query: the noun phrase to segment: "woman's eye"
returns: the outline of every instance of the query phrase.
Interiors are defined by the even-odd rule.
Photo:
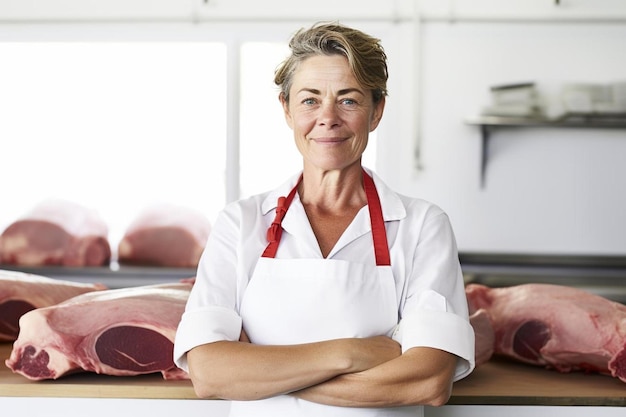
[[[315,99],[311,98],[307,98],[302,101],[303,104],[308,105],[312,105],[316,103]]]
[[[349,98],[342,100],[342,103],[349,106],[355,105],[358,103],[354,100]]]

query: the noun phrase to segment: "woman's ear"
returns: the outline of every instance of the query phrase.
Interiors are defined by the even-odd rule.
[[[382,96],[380,100],[376,103],[375,103],[370,122],[370,132],[374,131],[377,127],[379,123],[382,118],[384,111],[386,100],[385,96]]]

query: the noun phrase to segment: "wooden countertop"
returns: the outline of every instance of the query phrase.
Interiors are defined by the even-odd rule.
[[[598,374],[587,374],[582,372],[562,373],[504,359],[496,358],[475,369],[473,373],[454,385],[452,396],[448,403],[452,405],[511,405],[578,406],[626,406],[626,383],[610,376]]]
[[[626,383],[605,375],[577,373],[563,374],[553,371],[500,359],[495,359],[477,368],[470,376],[454,384],[452,396],[448,404],[453,405],[537,405],[560,406],[578,405],[597,406],[626,406]],[[103,398],[170,399],[196,399],[190,380],[176,381],[166,381],[158,374],[129,377],[118,377],[86,373],[70,375],[57,380],[31,381],[18,374],[13,374],[4,364],[4,359],[9,357],[12,345],[8,343],[0,343],[0,396],[25,397],[80,397]]]

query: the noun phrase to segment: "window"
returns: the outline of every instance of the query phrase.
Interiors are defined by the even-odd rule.
[[[284,118],[283,111],[278,99],[279,88],[273,83],[275,67],[287,56],[288,50],[286,44],[276,43],[249,43],[242,44],[241,53],[242,82],[241,95],[241,137],[240,154],[241,192],[244,197],[271,189],[283,183],[289,175],[297,173],[301,169],[302,160],[293,140],[293,135]]]
[[[219,43],[64,42],[54,43],[29,42],[25,43],[0,43],[0,54],[3,58],[0,74],[1,153],[0,174],[3,184],[0,224],[2,229],[44,198],[63,198],[97,209],[109,226],[111,242],[116,245],[128,223],[148,204],[165,201],[198,208],[211,217],[224,205],[226,122],[225,100],[226,46]]]

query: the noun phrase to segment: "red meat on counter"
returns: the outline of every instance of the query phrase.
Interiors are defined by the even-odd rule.
[[[8,226],[0,236],[0,263],[9,265],[32,266],[54,265],[71,266],[97,266],[108,265],[111,257],[111,250],[108,240],[108,227],[94,210],[69,201],[49,199],[39,204],[24,216]]]
[[[198,263],[211,229],[210,221],[201,213],[188,207],[162,204],[153,206],[144,210],[129,226],[119,244],[118,249],[118,261],[122,264],[128,264],[158,266],[195,268]]]
[[[54,279],[36,275],[13,271],[0,270],[0,341],[13,341],[17,338],[19,331],[19,319],[25,313],[36,308],[51,306],[83,293],[107,289],[104,285],[79,283]]]
[[[541,284],[527,284],[502,288],[492,288],[478,284],[468,284],[466,291],[471,314],[483,308],[488,314],[495,334],[494,354],[506,356],[525,363],[542,366],[563,372],[578,371],[597,372],[607,374],[626,382],[626,306],[580,289],[561,285]]]
[[[479,366],[489,361],[494,354],[495,334],[487,311],[483,309],[479,309],[471,314],[469,318],[470,322],[475,334],[475,365]]]
[[[183,313],[192,285],[185,283],[173,283],[108,290],[80,295],[54,306],[33,310],[23,315],[20,320],[20,333],[14,344],[10,357],[6,362],[7,368],[32,380],[55,379],[70,373],[85,371],[118,376],[128,376],[160,372],[165,379],[188,379],[188,374],[173,364],[173,343],[177,326]]]

